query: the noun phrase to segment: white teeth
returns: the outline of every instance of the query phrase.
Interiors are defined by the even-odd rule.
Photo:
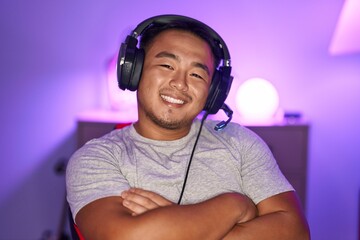
[[[184,101],[182,100],[173,98],[168,96],[162,95],[161,94],[161,98],[168,102],[178,104],[184,104]]]

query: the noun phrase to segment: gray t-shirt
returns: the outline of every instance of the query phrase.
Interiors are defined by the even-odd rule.
[[[74,153],[69,162],[66,175],[67,197],[74,218],[80,209],[89,203],[97,199],[110,196],[120,196],[121,192],[132,187],[143,188],[157,193],[173,202],[177,202],[181,192],[187,166],[200,125],[200,120],[195,120],[188,135],[180,139],[172,141],[158,141],[145,138],[138,134],[132,125],[112,132],[100,138],[91,140],[80,149]],[[230,123],[225,129],[215,132],[214,127],[217,122],[206,119],[193,158],[184,194],[182,200],[182,204],[188,204],[200,202],[225,192],[238,192],[246,195],[252,199],[256,204],[265,199],[279,193],[294,190],[280,171],[276,162],[266,144],[250,130],[235,123]]]

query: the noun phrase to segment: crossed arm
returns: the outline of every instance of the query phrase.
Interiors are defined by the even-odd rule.
[[[309,233],[305,219],[300,210],[296,196],[293,192],[283,193],[265,200],[255,206],[250,199],[243,195],[236,193],[226,193],[197,204],[187,205],[176,205],[159,195],[155,193],[141,189],[131,189],[122,193],[121,197],[110,197],[97,200],[84,207],[76,216],[76,222],[86,239],[201,239],[214,240],[251,239],[293,239],[309,239]]]

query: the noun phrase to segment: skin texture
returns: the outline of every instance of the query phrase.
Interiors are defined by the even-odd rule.
[[[264,200],[255,206],[253,202],[246,196],[238,193],[225,193],[200,203],[187,205],[177,205],[158,194],[144,189],[133,188],[121,193],[121,197],[109,197],[96,200],[82,208],[76,216],[76,221],[85,238],[94,240],[113,239],[184,239],[188,240],[193,239],[224,239],[228,240],[237,239],[274,239],[278,240],[285,239],[298,240],[310,239],[308,227],[295,193],[291,192],[282,193]],[[193,120],[203,108],[205,104],[214,70],[213,65],[213,56],[209,47],[205,41],[190,33],[178,30],[167,30],[156,37],[146,51],[143,73],[138,90],[138,121],[134,125],[137,132],[144,137],[157,140],[172,140],[181,138],[188,134]]]

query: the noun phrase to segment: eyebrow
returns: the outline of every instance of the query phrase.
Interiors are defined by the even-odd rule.
[[[170,58],[180,62],[180,60],[178,56],[172,53],[165,51],[163,51],[159,53],[154,57],[159,58]],[[200,68],[207,72],[207,73],[210,77],[210,71],[208,67],[206,65],[199,62],[194,62],[191,64],[195,67]]]
[[[210,71],[208,67],[204,64],[196,62],[192,64],[194,65],[194,66],[202,69],[207,72],[208,76],[210,76]]]
[[[172,53],[165,51],[163,51],[159,53],[154,57],[159,58],[170,58],[175,60],[180,61],[179,57],[176,55]]]

